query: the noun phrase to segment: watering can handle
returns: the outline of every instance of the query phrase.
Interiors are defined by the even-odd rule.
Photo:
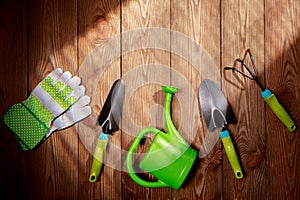
[[[145,187],[165,187],[170,186],[165,183],[159,180],[156,182],[149,182],[142,179],[138,176],[137,175],[134,170],[132,164],[132,158],[135,151],[141,140],[146,133],[150,133],[157,134],[161,132],[161,131],[157,129],[152,127],[148,127],[141,130],[131,146],[128,152],[126,159],[126,165],[128,173],[133,180],[137,183]]]

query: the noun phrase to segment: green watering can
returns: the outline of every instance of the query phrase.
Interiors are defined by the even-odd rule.
[[[152,127],[145,128],[140,131],[129,150],[127,155],[126,162],[127,169],[130,176],[135,182],[145,187],[165,187],[169,186],[176,190],[179,189],[187,176],[197,156],[197,151],[191,147],[177,131],[172,121],[170,111],[172,96],[179,90],[175,87],[169,86],[161,86],[166,95],[164,110],[164,114],[167,133],[162,132],[162,131]],[[156,135],[152,143],[148,149],[140,164],[141,169],[149,173],[159,180],[156,182],[151,182],[141,179],[136,173],[133,168],[133,163],[132,161],[133,155],[142,138],[146,133],[152,133]]]

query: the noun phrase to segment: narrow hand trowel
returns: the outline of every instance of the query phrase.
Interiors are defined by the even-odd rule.
[[[105,102],[101,112],[98,119],[98,125],[102,126],[102,131],[99,136],[95,149],[94,153],[94,157],[91,169],[89,180],[91,182],[96,182],[101,170],[104,155],[108,141],[108,136],[119,129],[119,124],[121,117],[125,91],[125,85],[123,79],[117,79],[114,83]]]
[[[221,129],[220,136],[228,158],[236,178],[239,179],[243,178],[243,174],[241,168],[238,157],[231,139],[230,134],[226,127],[227,123],[235,123],[235,118],[231,109],[228,104],[226,99],[224,95],[218,86],[212,80],[204,79],[200,85],[199,89],[200,103],[206,124],[207,124],[209,132],[212,132],[214,129],[219,128]]]

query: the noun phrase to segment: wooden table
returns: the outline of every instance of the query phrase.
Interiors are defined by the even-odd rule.
[[[103,0],[27,1],[5,0],[0,2],[0,36],[1,40],[0,53],[0,109],[2,114],[13,104],[26,99],[34,88],[49,72],[58,67],[77,75],[91,69],[79,69],[93,50],[114,37],[118,37],[119,45],[114,47],[120,54],[105,69],[100,77],[93,77],[96,90],[92,91],[87,87],[86,93],[93,97],[91,105],[95,114],[86,120],[93,120],[100,112],[113,81],[130,73],[133,78],[126,84],[140,83],[128,99],[131,120],[141,127],[152,125],[163,126],[162,107],[164,97],[159,84],[148,79],[149,73],[158,74],[165,73],[164,81],[170,84],[181,86],[181,82],[176,79],[176,72],[187,80],[192,91],[186,98],[186,102],[199,106],[197,95],[198,88],[202,79],[207,77],[195,70],[195,66],[172,52],[173,44],[168,36],[164,39],[169,42],[169,50],[150,48],[141,39],[140,50],[121,54],[131,47],[130,40],[122,37],[127,31],[143,28],[163,28],[167,30],[180,32],[200,46],[215,64],[219,82],[237,118],[237,124],[229,125],[243,168],[245,176],[242,180],[235,179],[221,143],[217,142],[212,150],[204,158],[198,159],[186,183],[178,191],[167,188],[150,189],[139,186],[130,178],[124,169],[126,154],[136,134],[124,129],[110,137],[110,143],[124,150],[119,154],[121,170],[108,166],[103,167],[98,183],[89,183],[88,178],[93,156],[86,148],[87,138],[80,138],[80,133],[84,132],[83,122],[65,130],[54,133],[50,138],[36,149],[27,153],[21,152],[11,132],[1,125],[0,140],[0,195],[2,199],[194,199],[300,199],[300,106],[300,0],[285,1],[277,0],[271,1],[219,0],[203,1],[195,0],[185,1]],[[272,90],[299,127],[294,133],[288,132],[260,97],[260,90],[254,82],[237,76],[228,71],[224,72],[223,67],[232,66],[234,58],[241,57],[247,48],[251,48],[259,73],[262,84]],[[179,109],[182,105],[179,97],[174,100],[172,108],[173,119],[176,127],[182,127],[186,132],[184,136],[195,149],[199,150],[207,132],[200,109],[195,113],[183,112]],[[180,119],[186,116],[197,116],[196,124],[180,124]],[[152,69],[150,65],[167,67],[168,72]],[[198,56],[197,52],[191,51],[186,54],[190,60]],[[140,152],[147,150],[147,145],[140,144]],[[183,49],[192,43],[182,42]],[[149,66],[136,71],[141,65]],[[129,123],[125,118],[123,124]],[[110,55],[111,48],[106,51]]]

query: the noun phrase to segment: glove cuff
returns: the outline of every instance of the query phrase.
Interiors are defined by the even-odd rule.
[[[7,111],[3,116],[3,121],[6,126],[14,133],[16,139],[21,147],[23,151],[31,150],[32,149],[43,140],[49,128],[41,121],[22,103],[18,103],[10,107]]]

